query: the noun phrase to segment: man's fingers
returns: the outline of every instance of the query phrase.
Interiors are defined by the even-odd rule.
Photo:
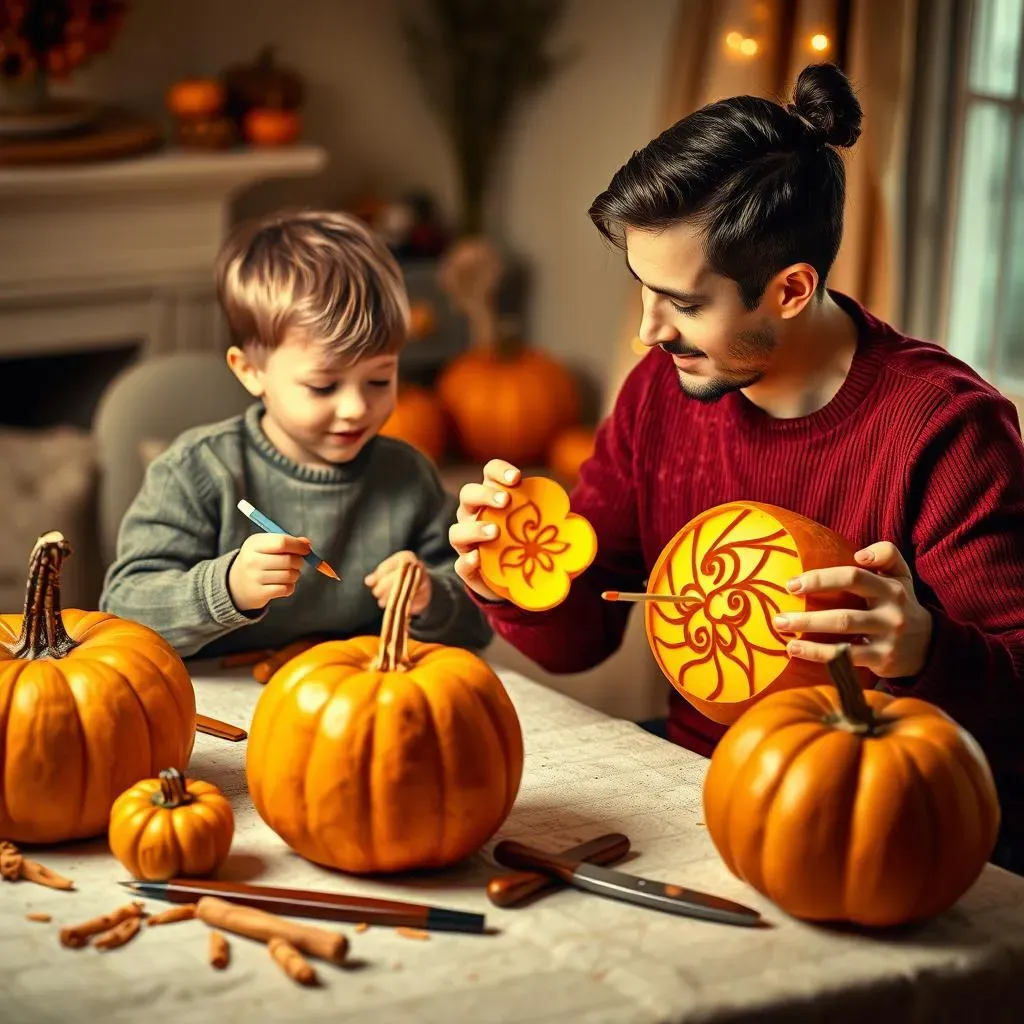
[[[861,565],[868,566],[873,570],[891,577],[900,579],[911,580],[912,576],[909,566],[895,545],[888,541],[878,542],[856,552],[855,557]]]
[[[901,595],[906,596],[902,586],[897,580],[854,566],[839,566],[827,568],[810,570],[795,578],[786,585],[789,592],[806,594],[834,592],[846,592],[870,599],[879,600],[899,600]]]
[[[774,617],[774,624],[779,631],[785,633],[839,634],[848,634],[869,636],[886,634],[893,630],[894,624],[889,617],[875,610],[836,609],[800,613],[790,612]]]

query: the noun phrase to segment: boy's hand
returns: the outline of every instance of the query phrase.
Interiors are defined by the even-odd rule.
[[[503,460],[492,460],[484,467],[483,482],[464,485],[460,492],[460,503],[457,514],[457,522],[449,528],[449,541],[459,556],[454,565],[455,571],[468,587],[486,600],[497,602],[503,600],[484,583],[480,574],[479,544],[496,536],[498,528],[493,524],[483,524],[478,521],[480,511],[487,507],[502,508],[508,504],[507,489],[517,486],[521,478],[520,469]]]
[[[257,533],[250,536],[243,542],[228,574],[228,588],[235,606],[242,612],[263,609],[272,599],[290,596],[293,592],[303,563],[303,557],[312,549],[309,539],[276,534]]]
[[[400,551],[381,562],[375,570],[365,577],[364,581],[371,590],[380,607],[385,607],[392,591],[399,581],[401,566],[406,563],[418,563],[423,570],[419,586],[410,603],[410,615],[418,615],[429,606],[432,594],[431,580],[426,568],[412,551]]]

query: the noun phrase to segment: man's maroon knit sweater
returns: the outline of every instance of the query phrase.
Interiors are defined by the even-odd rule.
[[[594,565],[574,581],[568,600],[550,612],[530,614],[507,604],[481,603],[498,634],[550,672],[580,672],[602,661],[620,645],[631,605],[603,601],[602,590],[641,591],[661,550],[685,523],[713,505],[743,499],[770,503],[803,514],[835,530],[857,548],[885,539],[895,544],[913,570],[918,599],[934,616],[933,638],[924,671],[916,680],[886,680],[884,688],[921,697],[945,709],[978,739],[996,771],[1016,789],[1024,778],[1024,452],[1015,407],[941,347],[902,336],[846,297],[832,295],[858,321],[861,337],[843,387],[825,407],[804,418],[774,420],[736,391],[714,404],[700,404],[682,394],[670,356],[654,349],[636,366],[622,387],[614,409],[598,430],[594,455],[584,464],[570,504],[593,523],[600,547]],[[702,716],[666,683],[670,699],[669,738],[707,756],[725,729]]]

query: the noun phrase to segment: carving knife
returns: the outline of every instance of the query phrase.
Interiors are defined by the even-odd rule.
[[[497,844],[493,852],[495,860],[506,867],[540,872],[560,879],[567,884],[586,891],[653,909],[716,922],[758,927],[762,921],[760,913],[752,908],[718,897],[675,885],[631,875],[624,872],[563,855],[547,853],[507,839]]]

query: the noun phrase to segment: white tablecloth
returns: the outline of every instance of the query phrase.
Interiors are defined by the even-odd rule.
[[[221,786],[234,803],[238,827],[225,877],[271,884],[364,893],[483,912],[499,934],[482,936],[433,933],[429,941],[415,941],[383,927],[360,934],[341,924],[351,939],[353,966],[344,969],[317,963],[322,988],[300,989],[271,964],[264,946],[241,938],[231,939],[233,963],[222,973],[208,967],[205,924],[193,921],[144,930],[129,946],[105,953],[61,948],[58,927],[105,912],[131,898],[115,883],[126,876],[101,840],[38,852],[38,859],[76,880],[77,893],[58,892],[25,882],[0,884],[0,1020],[5,1024],[81,1022],[167,1024],[295,1020],[392,1024],[455,1022],[643,1022],[750,1021],[962,1024],[1024,1021],[1024,880],[990,866],[956,908],[926,926],[884,938],[814,927],[791,920],[727,872],[702,825],[701,790],[705,759],[650,736],[631,723],[609,718],[513,673],[501,674],[523,722],[527,755],[519,800],[500,835],[559,850],[612,830],[625,832],[634,846],[627,870],[718,894],[759,908],[774,927],[747,929],[686,919],[571,890],[548,894],[527,907],[500,911],[487,901],[483,887],[495,869],[487,849],[459,868],[425,878],[386,881],[353,879],[309,864],[290,851],[258,818],[247,796],[243,771],[245,745],[199,735],[189,773]],[[192,666],[200,712],[247,727],[261,689],[243,670],[216,674],[207,665]],[[31,910],[53,914],[50,925],[25,920]]]

